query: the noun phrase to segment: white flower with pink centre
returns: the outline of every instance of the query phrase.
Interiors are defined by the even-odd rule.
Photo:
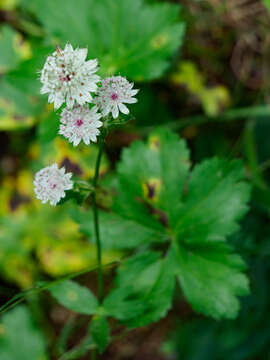
[[[96,111],[98,110],[96,106],[90,109],[87,104],[83,106],[76,106],[70,110],[65,108],[61,113],[60,122],[61,122],[60,127],[59,134],[61,134],[71,142],[75,147],[82,141],[87,145],[89,145],[91,141],[96,143],[97,137],[100,133],[99,128],[104,124],[99,120],[102,115]]]
[[[107,114],[112,113],[113,118],[117,118],[119,115],[119,111],[125,114],[129,114],[129,110],[125,104],[132,104],[137,102],[137,99],[133,97],[138,93],[139,90],[133,88],[134,84],[127,81],[127,79],[121,76],[112,76],[114,77],[107,78],[101,81],[101,87],[98,88],[94,102],[98,107],[104,116],[109,115]]]
[[[86,61],[87,54],[88,50],[85,48],[79,48],[75,49],[68,43],[63,50],[59,48],[51,55],[49,55],[41,72],[40,80],[43,85],[41,89],[42,94],[48,93],[48,103],[54,103],[54,108],[58,109],[65,101],[68,108],[72,108],[76,103],[80,105],[91,102],[93,99],[91,93],[97,91],[97,83],[101,78],[95,74],[98,69],[98,62],[96,59]]]
[[[73,182],[71,181],[72,173],[65,173],[65,169],[63,166],[60,170],[55,162],[53,165],[44,168],[37,172],[35,176],[34,183],[34,190],[37,198],[40,199],[43,204],[47,202],[54,206],[63,198],[65,197],[65,191],[69,190],[73,188]]]

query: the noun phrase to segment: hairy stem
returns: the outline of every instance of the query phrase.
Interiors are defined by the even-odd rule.
[[[102,249],[100,236],[99,225],[99,220],[97,203],[96,198],[96,190],[98,182],[100,165],[103,151],[104,147],[106,133],[102,133],[100,137],[99,146],[99,150],[97,158],[93,183],[95,190],[92,194],[93,209],[94,217],[94,222],[95,234],[97,250],[98,273],[98,297],[100,304],[103,300],[104,292],[104,285],[102,267]]]

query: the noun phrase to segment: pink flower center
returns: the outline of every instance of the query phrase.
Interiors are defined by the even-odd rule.
[[[83,120],[82,119],[78,119],[76,122],[76,126],[79,127],[83,125]]]
[[[64,81],[70,81],[71,79],[69,74],[68,73],[64,79]]]
[[[60,81],[63,82],[69,82],[71,79],[70,75],[68,74],[65,76],[60,75]]]
[[[117,100],[118,98],[118,94],[116,93],[112,93],[111,98],[113,100]]]
[[[51,185],[52,189],[55,189],[57,185],[55,183]]]

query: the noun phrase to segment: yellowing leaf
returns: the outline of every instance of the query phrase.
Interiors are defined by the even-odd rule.
[[[0,98],[0,130],[16,130],[31,127],[36,122],[35,118],[31,116],[19,115],[14,104],[11,102],[3,98]]]
[[[0,0],[0,9],[7,11],[13,10],[16,7],[20,0]]]
[[[178,68],[178,71],[171,75],[171,81],[175,84],[177,84],[185,86],[189,92],[197,97],[201,104],[205,112],[209,116],[217,116],[223,108],[228,106],[230,102],[230,97],[228,89],[225,87],[220,85],[212,87],[206,85],[206,81],[203,75],[199,71],[194,63],[186,61],[187,62],[181,62]]]

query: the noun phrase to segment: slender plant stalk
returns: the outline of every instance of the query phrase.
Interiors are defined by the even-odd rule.
[[[96,198],[96,190],[98,182],[100,165],[105,142],[106,133],[105,132],[100,136],[99,149],[99,150],[96,163],[95,172],[93,181],[93,185],[95,189],[92,194],[93,209],[94,215],[94,224],[96,241],[97,251],[98,273],[98,297],[100,304],[103,300],[104,292],[104,286],[102,266],[102,249],[100,236],[99,225],[99,220],[97,203]]]

